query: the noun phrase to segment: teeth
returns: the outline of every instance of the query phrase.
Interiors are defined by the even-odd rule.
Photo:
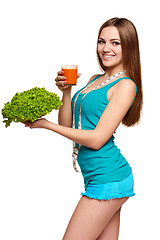
[[[108,55],[103,55],[104,57],[109,58],[113,57],[114,56]]]

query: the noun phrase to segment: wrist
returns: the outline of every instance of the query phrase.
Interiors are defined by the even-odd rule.
[[[64,93],[63,94],[63,98],[71,98],[71,90],[70,92]]]
[[[53,126],[57,124],[54,124],[54,123],[47,120],[43,123],[45,124],[42,126],[46,129],[55,131],[52,129],[55,127]]]
[[[49,129],[49,125],[50,123],[46,118],[45,121],[43,123],[42,128]]]

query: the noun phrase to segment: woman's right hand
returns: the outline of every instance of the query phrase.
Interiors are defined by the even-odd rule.
[[[63,75],[64,72],[62,71],[58,71],[57,76],[55,79],[56,85],[63,93],[67,93],[66,94],[71,92],[71,87],[72,87],[71,85],[67,85],[66,77],[64,76]],[[81,74],[77,74],[77,78],[79,78]]]

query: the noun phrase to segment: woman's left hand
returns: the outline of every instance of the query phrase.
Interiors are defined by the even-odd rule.
[[[49,121],[44,118],[40,119],[39,119],[33,122],[28,121],[24,123],[26,128],[27,127],[28,127],[32,129],[33,128],[45,128],[46,124],[46,123]]]

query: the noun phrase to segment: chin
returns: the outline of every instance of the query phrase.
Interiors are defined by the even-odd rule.
[[[121,66],[122,63],[120,62],[111,62],[107,61],[109,62],[103,61],[102,60],[102,64],[105,65],[103,66],[107,68],[112,67],[110,68]]]

